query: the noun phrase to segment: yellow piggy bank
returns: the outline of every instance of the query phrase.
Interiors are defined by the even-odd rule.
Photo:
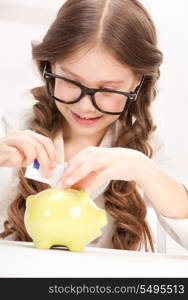
[[[26,230],[33,240],[36,248],[44,249],[48,249],[55,245],[66,246],[69,250],[79,252],[84,251],[84,246],[102,234],[100,228],[107,224],[107,219],[105,211],[97,207],[90,198],[90,196],[88,192],[81,190],[68,189],[60,190],[53,188],[49,188],[35,195],[31,195],[26,198],[26,207],[24,219]]]

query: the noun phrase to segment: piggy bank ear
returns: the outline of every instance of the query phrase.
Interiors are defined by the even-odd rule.
[[[81,201],[82,205],[87,206],[89,204],[90,200],[90,196],[89,192],[87,192],[84,190],[80,190],[78,196],[79,200]]]
[[[35,195],[31,195],[26,198],[26,203],[27,205],[30,204],[34,196]]]

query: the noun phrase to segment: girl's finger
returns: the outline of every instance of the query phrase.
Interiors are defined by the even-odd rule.
[[[51,163],[48,155],[42,144],[38,143],[39,142],[34,142],[34,145],[37,152],[37,158],[42,168],[43,173],[45,177],[50,177],[51,173]]]
[[[68,170],[68,167],[74,165],[72,166],[77,165],[77,166],[83,163],[87,157],[93,157],[97,156],[99,152],[97,147],[90,146],[85,148],[79,152],[71,159],[67,168]]]
[[[24,155],[30,163],[31,162],[36,158],[37,154],[35,147],[32,146],[33,142],[33,140],[29,137],[26,138],[28,139],[24,139],[20,136],[11,136],[10,140],[7,143],[10,148],[12,148],[12,147],[17,149],[19,152],[24,153]],[[9,155],[12,156],[12,154]],[[12,151],[11,149],[9,150]]]
[[[108,168],[99,173],[89,185],[86,189],[87,192],[91,192],[97,188],[106,181],[109,180],[113,180],[113,177],[114,169],[111,167]]]
[[[78,158],[73,162],[69,164],[62,176],[60,180],[63,182],[64,182],[68,179],[67,178],[74,176],[72,177],[77,177],[74,175],[80,172],[81,171],[78,171],[83,165],[88,167],[84,170],[86,171],[89,167],[90,164],[94,164],[92,165],[97,166],[96,161],[97,163],[98,159],[100,164],[100,160],[99,157],[96,157],[95,153],[88,153],[88,155],[84,157],[85,156]],[[93,170],[91,169],[90,169],[91,171]],[[81,178],[80,176],[79,178]],[[104,162],[104,159],[103,160]],[[94,167],[93,168],[94,170]],[[86,176],[86,173],[85,174]]]
[[[28,135],[27,138],[22,138],[24,137],[20,135],[14,136],[12,136],[9,143],[8,142],[9,146],[13,146],[17,148],[21,151],[23,152],[27,159],[27,164],[29,164],[31,163],[37,158],[42,167],[42,168],[44,175],[44,176],[48,177],[48,175],[51,169],[51,166],[49,158],[46,151],[41,143],[37,142],[36,139],[33,138]]]
[[[27,130],[27,132],[31,137],[35,139],[40,143],[42,144],[45,149],[47,153],[52,166],[53,167],[55,167],[56,163],[56,150],[54,145],[51,139],[35,132],[30,130]]]
[[[5,166],[9,166],[20,167],[24,165],[24,162],[26,157],[23,152],[22,152],[15,147],[7,146],[7,158]]]
[[[66,186],[70,186],[74,184],[90,174],[92,172],[98,173],[99,172],[103,170],[106,166],[106,162],[104,158],[102,156],[101,158],[90,160],[85,161],[80,167],[76,168],[74,172],[73,172],[67,177],[66,178],[62,176],[62,180],[63,182]]]
[[[79,189],[85,190],[90,184],[97,175],[95,172],[91,172],[88,176],[75,183],[75,184],[71,186],[71,188],[81,190]]]
[[[75,173],[78,168],[86,162],[86,161],[91,162],[95,160],[96,161],[101,154],[100,152],[96,151],[88,151],[84,152],[85,149],[81,151],[82,153],[81,155],[79,151],[79,155],[77,155],[71,160],[66,168],[64,173],[62,177],[62,180],[64,180],[68,177]]]
[[[85,157],[85,155],[92,153],[96,152],[94,153],[96,153],[98,149],[98,147],[90,146],[89,146],[85,148],[76,154],[70,161],[70,163],[73,163],[79,159],[83,157]]]

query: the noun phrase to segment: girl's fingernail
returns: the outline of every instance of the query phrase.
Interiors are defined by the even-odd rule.
[[[51,166],[52,170],[53,169],[56,167],[55,163],[52,163]]]
[[[62,183],[60,182],[56,185],[56,189],[62,189]]]
[[[46,173],[45,177],[50,178],[51,176],[51,171],[50,171]]]
[[[71,185],[75,182],[75,178],[71,177],[70,177],[65,180],[65,184],[70,185]]]
[[[55,188],[60,189],[65,189],[69,187],[70,186],[64,183],[61,182],[57,183],[57,184]]]

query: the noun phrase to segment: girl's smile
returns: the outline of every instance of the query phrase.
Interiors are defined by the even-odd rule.
[[[90,118],[86,117],[82,117],[76,113],[72,111],[71,112],[72,116],[76,122],[77,122],[82,125],[91,125],[96,123],[104,116]]]

